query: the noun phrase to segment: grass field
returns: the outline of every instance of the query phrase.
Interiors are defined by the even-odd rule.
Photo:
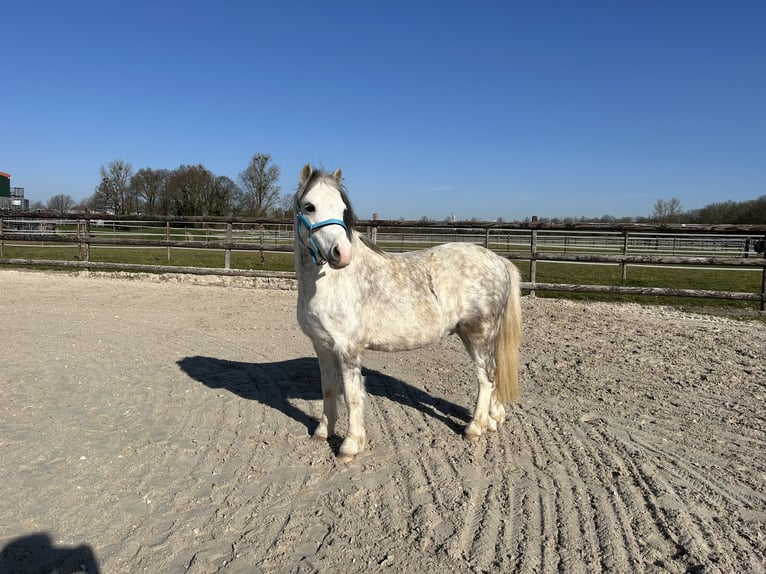
[[[225,255],[223,250],[178,248],[172,248],[168,258],[168,249],[164,247],[139,248],[123,247],[95,247],[91,246],[89,261],[129,264],[156,265],[188,267],[225,268]],[[282,271],[290,272],[294,270],[294,257],[292,253],[276,253],[252,251],[233,251],[231,257],[231,268],[249,270]],[[1,257],[11,259],[27,259],[73,261],[82,260],[83,256],[77,245],[37,246],[4,245]]]
[[[627,286],[676,288],[759,293],[761,289],[762,273],[760,268],[740,269],[641,266],[630,265],[627,272]],[[92,245],[89,260],[97,262],[188,267],[225,268],[225,253],[221,250],[172,248],[168,257],[168,248],[97,247]],[[537,262],[536,278],[538,283],[562,283],[582,285],[621,285],[621,267],[617,265]],[[582,293],[546,293],[538,291],[538,295],[578,299],[670,304],[675,306],[716,308],[733,312],[758,310],[761,306],[756,302],[668,297]],[[7,243],[2,246],[2,258],[74,261],[80,260],[84,257],[76,244],[49,245],[15,244]],[[233,251],[231,255],[231,267],[235,269],[290,272],[294,270],[293,253],[275,253],[252,251]],[[525,281],[529,281],[529,263],[520,260],[517,264]]]
[[[663,267],[630,265],[628,269],[626,286],[709,290],[754,293],[760,293],[762,278],[761,268],[748,269],[680,267]],[[580,285],[621,285],[621,265],[593,265],[547,262],[538,262],[536,273],[537,283],[564,283]],[[690,306],[720,308],[727,308],[733,311],[740,310],[758,310],[761,306],[756,302],[715,299],[700,299],[681,297],[667,297],[639,295],[623,295],[580,293],[556,293],[555,296],[581,300],[594,299],[600,300],[666,304],[685,307]],[[525,281],[529,279],[529,264],[520,263],[519,268]]]

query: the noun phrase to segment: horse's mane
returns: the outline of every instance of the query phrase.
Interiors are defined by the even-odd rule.
[[[389,257],[392,255],[389,253],[384,251],[376,244],[365,234],[360,233],[357,235],[364,245],[373,251],[384,256]]]
[[[321,169],[312,170],[312,172],[310,176],[303,185],[299,185],[297,197],[299,203],[308,190],[321,181],[327,185],[336,189],[340,194],[345,206],[343,220],[350,232],[356,226],[357,219],[343,183],[338,181],[333,175],[328,173]]]

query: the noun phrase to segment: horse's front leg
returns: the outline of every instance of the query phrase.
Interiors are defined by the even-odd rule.
[[[325,441],[335,433],[335,427],[337,419],[337,397],[338,393],[340,372],[337,356],[333,353],[325,351],[319,348],[315,347],[320,366],[323,401],[323,411],[317,428],[314,432],[312,437],[314,440]]]
[[[366,434],[364,424],[364,406],[365,394],[360,359],[346,360],[341,361],[341,368],[344,390],[344,396],[348,412],[349,421],[347,435],[342,444],[337,459],[342,462],[349,462],[364,449],[366,441]]]

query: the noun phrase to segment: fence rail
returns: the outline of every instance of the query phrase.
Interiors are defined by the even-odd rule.
[[[677,225],[581,223],[557,224],[536,221],[507,223],[465,222],[444,223],[366,220],[357,223],[381,248],[392,251],[406,251],[452,241],[478,243],[510,259],[529,264],[529,280],[521,285],[533,294],[538,291],[584,292],[725,299],[759,302],[761,311],[766,311],[766,225]],[[109,216],[90,214],[63,217],[50,214],[13,214],[0,215],[0,265],[35,266],[151,272],[234,275],[257,277],[294,277],[294,274],[231,268],[231,252],[268,252],[283,253],[292,251],[293,226],[291,221],[270,219],[183,217]],[[628,265],[716,267],[762,270],[760,293],[715,290],[625,286]],[[224,268],[188,267],[91,261],[90,247],[165,248],[170,262],[171,250],[180,248],[224,251]],[[537,282],[537,262],[608,264],[621,266],[623,285],[585,285]],[[5,258],[5,246],[24,245],[77,245],[79,260]]]

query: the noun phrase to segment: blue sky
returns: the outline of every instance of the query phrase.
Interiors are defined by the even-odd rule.
[[[200,163],[216,174],[237,178],[255,152],[269,153],[281,170],[282,193],[293,192],[301,166],[308,161],[332,169],[342,166],[351,199],[360,217],[405,218],[504,218],[650,215],[657,199],[679,198],[685,210],[720,201],[754,199],[766,193],[766,2],[737,0],[529,1],[225,1],[41,2],[6,2],[0,22],[0,166],[33,202],[63,193],[77,200],[90,196],[99,180],[99,167],[119,158],[137,168],[168,168]]]

